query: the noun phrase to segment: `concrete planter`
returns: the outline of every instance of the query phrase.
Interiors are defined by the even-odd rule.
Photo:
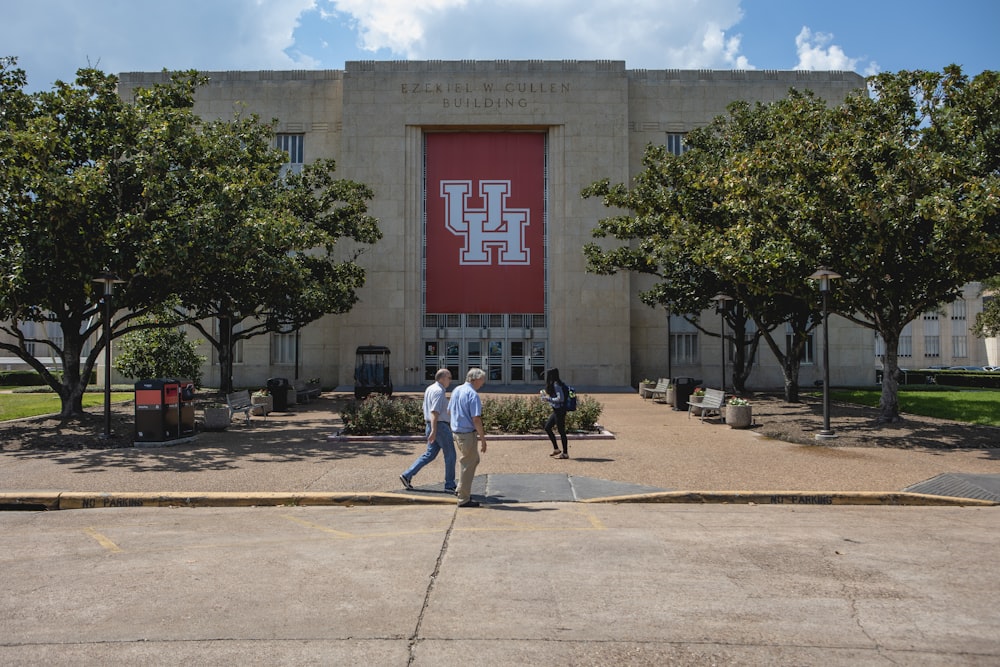
[[[702,410],[698,405],[702,403],[704,396],[697,396],[691,395],[688,400],[689,405],[689,409],[692,415],[697,416],[702,416]]]
[[[256,415],[266,415],[274,410],[273,403],[273,398],[270,394],[266,396],[252,396],[251,401],[254,406],[252,412]]]
[[[204,428],[207,430],[224,430],[230,425],[230,416],[229,409],[225,407],[208,407],[204,409]]]
[[[752,406],[748,405],[728,405],[725,409],[725,421],[732,429],[742,429],[749,428],[752,423]]]
[[[656,383],[640,383],[639,388],[639,393],[641,398],[646,399],[651,397],[651,391],[656,387]]]

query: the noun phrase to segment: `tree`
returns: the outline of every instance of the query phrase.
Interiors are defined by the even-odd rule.
[[[735,299],[738,305],[725,312],[734,345],[733,384],[738,391],[744,390],[758,342],[763,338],[781,363],[785,378],[785,400],[798,401],[798,368],[809,333],[819,322],[814,294],[804,279],[815,265],[772,231],[776,212],[755,202],[752,180],[758,178],[747,157],[757,151],[767,153],[773,144],[782,143],[780,118],[793,112],[821,113],[826,105],[812,96],[793,93],[782,106],[735,103],[708,127],[690,132],[686,139],[688,150],[680,156],[670,155],[663,146],[649,146],[644,157],[644,169],[636,178],[631,189],[601,181],[584,190],[584,196],[603,196],[605,205],[627,209],[630,213],[601,220],[594,232],[595,237],[613,236],[630,244],[609,251],[591,243],[584,248],[590,270],[603,274],[626,270],[655,275],[660,281],[640,297],[649,305],[662,304],[672,312],[697,313],[706,308],[715,294],[722,292]],[[793,346],[787,351],[783,335],[778,343],[772,332],[787,321],[793,325]],[[751,337],[746,335],[748,318],[757,325]]]
[[[0,60],[0,139],[0,296],[0,329],[10,337],[0,347],[24,359],[61,395],[63,417],[82,411],[82,393],[106,340],[95,277],[108,270],[125,281],[112,302],[119,309],[108,324],[112,337],[155,325],[137,318],[176,298],[190,320],[218,317],[230,323],[254,318],[242,336],[297,327],[328,312],[342,312],[352,306],[365,275],[356,262],[360,246],[380,239],[377,220],[366,214],[367,186],[331,178],[333,163],[321,163],[285,183],[279,177],[285,154],[273,148],[273,126],[251,116],[206,123],[192,112],[195,91],[205,78],[194,72],[173,73],[170,82],[138,90],[132,100],[123,101],[117,93],[117,79],[93,69],[79,69],[75,85],[57,81],[52,92],[24,95],[25,76],[13,59]],[[202,332],[223,354],[232,350],[233,337],[208,336],[211,326]],[[39,358],[51,351],[64,369],[60,380]],[[349,249],[336,246],[342,236],[359,244]]]
[[[973,330],[974,335],[981,338],[995,337],[1000,335],[1000,301],[993,295],[1000,290],[1000,276],[995,276],[983,282],[982,287],[983,291],[988,291],[993,293],[984,299],[984,310],[977,314]]]
[[[784,201],[794,208],[808,203],[824,209],[824,215],[793,224],[785,230],[787,238],[808,255],[814,255],[843,276],[833,294],[833,307],[841,316],[877,332],[885,342],[885,357],[879,422],[898,421],[898,341],[904,326],[922,313],[956,299],[963,284],[1000,273],[1000,150],[1000,84],[997,72],[984,72],[970,82],[955,65],[942,72],[883,73],[869,80],[869,91],[850,96],[844,105],[832,111],[831,129],[817,139],[817,147],[824,153],[824,168],[814,173],[815,181],[788,189]]]
[[[291,332],[327,314],[345,313],[357,302],[357,290],[364,285],[365,272],[356,261],[366,246],[381,239],[378,221],[366,212],[373,192],[365,185],[334,177],[335,162],[323,159],[305,166],[301,174],[280,175],[287,154],[274,149],[273,127],[253,115],[204,124],[189,145],[176,148],[171,161],[182,166],[173,182],[163,184],[159,201],[184,203],[168,208],[153,240],[158,252],[141,271],[147,276],[161,276],[182,267],[185,275],[200,277],[177,286],[178,313],[198,329],[219,354],[221,389],[231,393],[233,350],[238,341],[273,332]],[[344,238],[354,243],[349,250],[340,245]]]
[[[79,69],[74,85],[57,80],[52,91],[28,95],[22,92],[27,79],[14,58],[0,59],[0,262],[0,329],[7,337],[0,347],[28,362],[61,397],[63,418],[82,411],[82,394],[105,342],[99,286],[92,280],[106,270],[123,277],[132,277],[146,247],[147,186],[165,177],[164,166],[148,158],[157,153],[158,139],[183,132],[177,121],[190,113],[196,79],[193,73],[178,73],[170,83],[147,93],[141,105],[125,105],[116,92],[117,79],[93,69]],[[113,337],[128,331],[131,321],[156,303],[159,293],[130,278],[116,294],[113,304],[126,312],[110,323]],[[63,374],[55,374],[41,359],[50,356],[57,358]],[[97,333],[96,343],[88,349],[88,341]]]
[[[164,326],[170,323],[171,318],[152,314],[140,319],[155,325],[150,328],[136,330],[121,337],[114,363],[114,368],[126,377],[137,379],[164,378],[177,378],[191,380],[196,386],[201,384],[201,370],[206,358],[197,354],[196,349],[199,341],[190,341],[182,327],[173,319],[175,326]]]

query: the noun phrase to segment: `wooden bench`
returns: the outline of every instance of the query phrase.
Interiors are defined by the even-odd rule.
[[[688,417],[696,408],[701,410],[700,415],[703,422],[713,411],[716,415],[721,417],[721,409],[725,402],[725,393],[720,390],[707,388],[700,404],[689,402]]]
[[[294,380],[292,384],[293,389],[296,391],[296,401],[299,403],[308,403],[311,398],[318,398],[321,394],[321,386],[317,384],[311,386],[302,380]]]
[[[657,396],[660,396],[665,402],[667,392],[669,388],[669,380],[661,377],[654,388],[648,391],[650,399],[656,400]]]
[[[230,422],[233,418],[237,413],[244,413],[246,424],[250,425],[250,415],[254,406],[248,390],[244,390],[226,395],[226,402],[229,410]],[[266,420],[266,410],[264,414]]]

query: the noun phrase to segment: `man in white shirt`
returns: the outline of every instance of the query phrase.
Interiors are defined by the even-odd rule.
[[[451,428],[446,391],[452,380],[451,372],[444,367],[435,373],[435,382],[426,389],[424,394],[423,409],[425,424],[425,434],[427,438],[427,450],[399,477],[405,488],[412,489],[412,479],[423,467],[435,459],[440,451],[444,453],[445,473],[445,490],[450,493],[454,493],[456,489],[455,471],[456,455]]]

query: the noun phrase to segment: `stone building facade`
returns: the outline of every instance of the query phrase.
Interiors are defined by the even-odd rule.
[[[279,145],[289,150],[292,167],[323,157],[337,160],[337,176],[363,182],[376,192],[369,211],[380,220],[385,239],[361,257],[369,278],[353,311],[326,317],[299,332],[247,340],[237,354],[235,385],[253,387],[269,377],[320,377],[326,386],[351,386],[357,346],[382,344],[391,348],[393,384],[418,388],[432,378],[434,369],[445,364],[460,378],[471,365],[487,368],[491,385],[539,385],[543,368],[555,366],[576,386],[605,387],[635,385],[641,378],[680,374],[707,380],[721,377],[720,339],[686,331],[681,323],[668,328],[666,313],[642,305],[637,297],[644,279],[622,274],[610,277],[587,274],[582,249],[598,219],[611,213],[597,200],[581,198],[580,190],[595,181],[627,182],[640,171],[644,148],[652,142],[680,150],[684,133],[709,122],[735,100],[770,101],[784,97],[792,86],[836,102],[865,83],[858,74],[847,72],[628,70],[622,61],[497,61],[349,61],[344,70],[207,72],[211,82],[197,93],[196,112],[207,118],[229,118],[239,108],[278,120]],[[836,385],[871,382],[875,363],[873,334],[835,317],[831,323],[831,379]],[[750,385],[757,388],[781,386],[781,373],[768,351],[761,351]],[[164,80],[163,73],[123,73],[120,94]],[[694,345],[669,360],[668,336]],[[801,379],[805,385],[820,377],[818,364],[804,364]],[[214,364],[205,374],[206,385],[219,382]],[[705,326],[718,328],[719,317],[705,313]]]

